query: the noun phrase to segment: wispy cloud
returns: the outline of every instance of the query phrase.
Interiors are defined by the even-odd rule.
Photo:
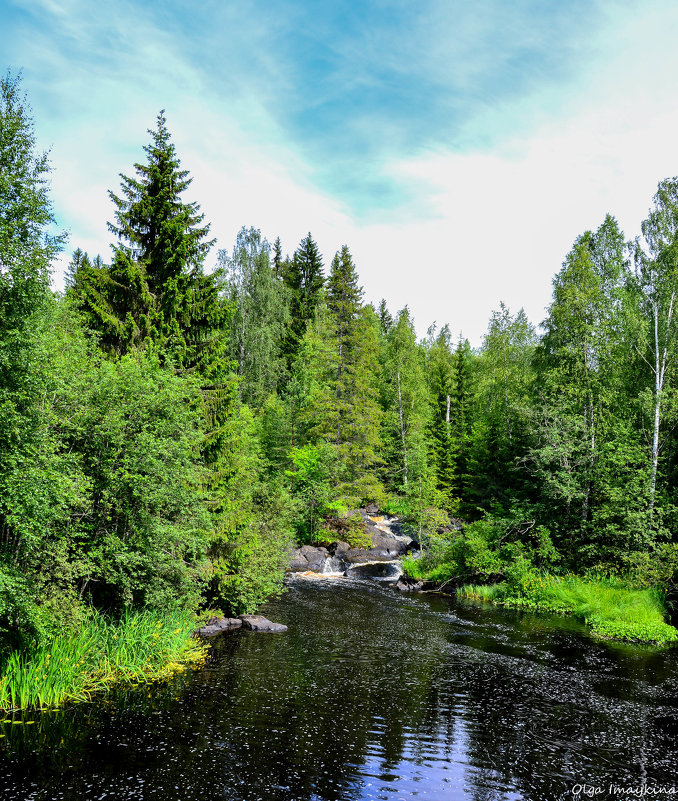
[[[636,232],[658,180],[678,171],[675,154],[678,7],[673,3],[614,0],[561,2],[485,0],[473,4],[443,0],[315,3],[308,0],[186,3],[180,0],[94,4],[79,0],[16,0],[1,7],[0,43],[10,66],[22,67],[42,144],[53,147],[55,208],[75,245],[106,255],[109,238],[105,224],[112,212],[105,190],[118,187],[118,172],[130,173],[159,109],[164,107],[181,157],[195,179],[190,194],[202,204],[222,247],[230,247],[240,225],[256,225],[291,251],[310,229],[328,258],[344,242],[353,249],[369,298],[385,295],[394,308],[409,303],[422,331],[435,318],[479,341],[490,311],[502,299],[541,319],[553,276],[576,234],[599,223],[607,211],[617,214],[629,234]]]

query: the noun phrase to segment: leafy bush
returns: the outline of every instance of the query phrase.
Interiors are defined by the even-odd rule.
[[[487,516],[479,521],[466,525],[461,533],[455,531],[444,534],[429,534],[425,550],[419,559],[406,559],[403,570],[414,577],[435,581],[482,582],[494,582],[508,577],[512,570],[517,576],[537,565],[550,564],[560,559],[545,528],[536,526],[533,521],[524,521]]]

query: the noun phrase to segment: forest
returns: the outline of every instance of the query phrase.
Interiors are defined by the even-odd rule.
[[[243,227],[231,248],[217,249],[199,204],[184,199],[192,179],[180,162],[163,111],[157,116],[139,164],[122,165],[121,184],[111,190],[111,254],[72,253],[63,293],[51,289],[50,274],[67,238],[57,230],[49,193],[50,159],[37,149],[34,122],[18,76],[7,73],[0,83],[0,637],[4,649],[32,648],[90,623],[98,614],[117,621],[130,614],[180,614],[205,608],[248,613],[283,589],[283,576],[294,543],[323,542],[326,521],[371,503],[405,520],[420,543],[429,575],[486,585],[519,574],[523,582],[542,573],[613,578],[639,589],[670,590],[678,565],[678,405],[676,364],[678,267],[678,177],[661,180],[638,238],[628,241],[612,215],[576,238],[554,279],[552,300],[539,327],[503,304],[491,315],[482,344],[474,349],[448,325],[432,327],[419,339],[410,311],[366,301],[348,244],[322,255],[310,232],[293,250],[253,227]]]

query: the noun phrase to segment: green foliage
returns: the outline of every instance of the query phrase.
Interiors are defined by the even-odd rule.
[[[338,518],[327,520],[324,527],[319,530],[316,540],[320,543],[330,543],[338,539],[349,544],[353,548],[368,549],[372,547],[372,540],[360,513],[356,512],[348,514],[346,509],[339,503],[335,503],[328,506],[328,510],[341,514]]]
[[[540,339],[522,311],[512,314],[504,304],[492,314],[482,347],[474,351],[462,336],[454,345],[448,325],[419,342],[407,308],[393,319],[385,303],[364,305],[358,274],[347,245],[336,253],[326,282],[321,257],[310,233],[288,259],[278,238],[272,250],[257,228],[242,229],[231,253],[210,273],[203,266],[212,241],[198,204],[182,199],[191,181],[180,163],[161,112],[134,177],[122,176],[110,230],[116,238],[110,265],[77,249],[67,272],[67,299],[56,299],[49,290],[49,265],[60,246],[47,193],[48,160],[36,150],[32,122],[16,77],[0,80],[0,637],[5,646],[30,648],[87,625],[91,606],[117,614],[134,608],[181,609],[212,601],[235,611],[250,611],[280,589],[292,533],[307,543],[329,535],[333,516],[372,501],[401,518],[422,545],[422,558],[405,560],[409,573],[441,582],[493,582],[508,597],[560,609],[543,576],[554,568],[624,577],[643,589],[671,589],[678,573],[678,416],[675,360],[678,296],[678,179],[661,181],[640,239],[629,250],[613,216],[576,239],[554,281],[553,297]],[[601,635],[620,634],[619,624],[592,605],[587,616]],[[644,638],[664,636],[657,620],[632,618]],[[369,545],[358,517],[344,535],[354,545]],[[450,531],[450,514],[467,518],[462,531]]]
[[[134,683],[164,679],[187,664],[202,662],[205,649],[192,637],[196,627],[195,616],[187,611],[169,611],[154,613],[146,611],[126,614],[118,624],[96,615],[77,631],[54,637],[51,641],[28,651],[13,651],[0,665],[0,709],[11,710],[34,708],[56,708],[66,703],[89,700],[93,694],[120,682]]]
[[[196,202],[184,203],[181,196],[191,183],[188,172],[182,169],[161,111],[155,130],[149,130],[152,142],[144,148],[148,159],[146,164],[134,164],[138,179],[121,175],[122,195],[108,193],[115,206],[115,223],[109,223],[109,229],[117,238],[112,263],[108,266],[80,258],[69,291],[87,319],[89,327],[98,333],[101,346],[111,354],[123,354],[150,341],[161,349],[168,361],[183,368],[198,368],[203,375],[211,377],[220,370],[219,361],[225,359],[226,340],[225,327],[232,311],[222,296],[223,271],[203,273],[202,263],[214,240],[205,239],[210,232]]]
[[[560,556],[554,547],[548,531],[542,527],[536,526],[534,521],[487,517],[466,526],[462,532],[429,535],[426,550],[417,560],[410,558],[403,563],[405,572],[417,578],[461,584],[470,581],[496,582],[534,566],[545,566],[559,562]]]
[[[252,613],[267,599],[281,594],[284,588],[283,583],[284,573],[289,561],[288,553],[291,547],[291,540],[288,531],[269,526],[253,524],[250,528],[239,531],[227,542],[212,547],[213,579],[213,597],[223,606],[235,614]]]
[[[513,564],[505,582],[490,587],[464,586],[459,589],[460,596],[490,601],[512,607],[570,614],[589,625],[594,636],[643,642],[665,643],[678,641],[678,631],[664,621],[663,597],[654,590],[636,588],[618,579],[582,579],[571,574],[561,577],[535,571],[526,561]]]
[[[384,410],[382,425],[382,436],[384,443],[384,459],[387,465],[386,476],[391,490],[403,492],[413,504],[429,505],[435,482],[432,466],[430,462],[427,432],[430,416],[430,401],[426,378],[424,350],[417,345],[413,322],[408,309],[403,308],[388,333],[382,357],[383,366],[382,403]]]
[[[87,570],[86,585],[98,602],[120,608],[135,604],[163,608],[179,603],[196,605],[204,579],[206,541],[210,523],[199,494],[202,472],[198,453],[203,436],[199,389],[196,383],[163,370],[155,356],[139,354],[112,363],[104,361],[97,367],[73,428],[65,432],[81,453],[83,471],[90,481],[91,505],[77,529],[77,549]]]
[[[283,284],[276,278],[270,262],[270,246],[257,229],[244,227],[239,233],[231,256],[220,250],[219,258],[226,275],[225,286],[227,295],[236,309],[230,322],[229,355],[238,366],[240,396],[244,402],[256,408],[279,387],[286,372],[284,359],[281,352],[282,342],[288,318],[288,298]]]
[[[309,232],[299,245],[292,258],[281,265],[284,284],[290,295],[290,317],[284,344],[284,351],[290,364],[297,353],[309,322],[313,320],[318,306],[321,300],[321,294],[324,284],[322,257],[314,240]]]
[[[299,535],[302,540],[309,542],[313,540],[322,523],[324,517],[331,509],[331,504],[334,499],[334,476],[338,468],[335,448],[325,443],[318,445],[307,445],[300,448],[294,448],[291,453],[294,467],[285,474],[291,479],[292,493],[299,501],[301,513],[301,518],[299,522]]]

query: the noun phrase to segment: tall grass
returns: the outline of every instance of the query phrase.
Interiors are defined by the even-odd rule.
[[[572,575],[562,577],[529,572],[516,581],[487,586],[465,585],[458,590],[459,596],[484,600],[512,607],[571,614],[591,627],[593,634],[600,637],[642,642],[661,643],[678,641],[678,631],[664,621],[663,597],[656,590],[632,588],[619,579],[585,579]]]
[[[95,693],[122,681],[131,683],[157,680],[183,669],[183,665],[202,662],[206,649],[193,638],[195,619],[191,613],[178,612],[165,614],[144,611],[128,614],[115,624],[97,615],[75,635],[59,635],[48,644],[26,652],[13,651],[0,667],[0,709],[9,710],[58,707],[66,702],[87,700]]]

